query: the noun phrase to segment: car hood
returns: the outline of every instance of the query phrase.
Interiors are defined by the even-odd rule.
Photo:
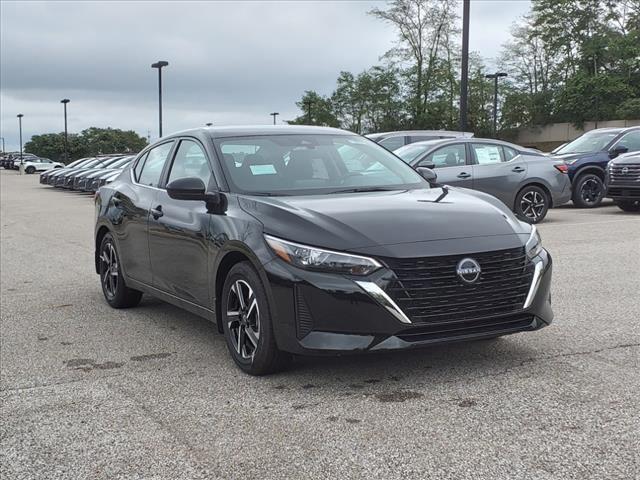
[[[565,162],[572,162],[578,160],[588,160],[595,159],[599,160],[608,156],[607,152],[603,152],[586,152],[578,153],[556,154],[550,154],[550,157],[554,159],[561,160]]]
[[[441,198],[444,191],[440,188],[385,192],[282,197],[240,197],[241,208],[263,223],[265,233],[293,241],[320,247],[354,251],[368,247],[403,244],[429,241],[505,235],[529,234],[529,227],[523,224],[498,200],[486,194],[465,189],[448,187],[448,193]]]
[[[634,153],[624,154],[619,156],[613,160],[614,165],[635,164],[640,164],[640,154],[637,152],[632,152]]]

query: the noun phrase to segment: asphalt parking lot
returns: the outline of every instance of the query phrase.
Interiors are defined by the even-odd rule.
[[[539,227],[545,247],[554,255],[554,324],[542,330],[489,341],[441,346],[418,351],[343,358],[299,359],[288,372],[261,378],[246,377],[234,365],[212,323],[146,296],[139,308],[119,312],[108,307],[93,269],[93,198],[38,185],[38,175],[21,176],[5,170],[0,172],[1,211],[0,473],[3,479],[103,478],[166,479],[376,478],[491,479],[625,479],[640,478],[640,215],[625,214],[611,204],[595,210],[554,209]]]

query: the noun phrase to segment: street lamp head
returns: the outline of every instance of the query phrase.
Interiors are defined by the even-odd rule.
[[[487,74],[486,73],[485,78],[490,79],[495,79],[501,77],[507,77],[508,75],[507,73],[503,72],[498,72],[491,74]]]
[[[17,118],[22,118],[24,115],[20,113],[20,114],[17,115]]]
[[[157,62],[152,64],[151,67],[160,69],[169,65],[170,64],[166,61],[159,61]]]
[[[66,104],[70,102],[70,100],[68,99],[63,99],[59,102],[65,104]]]
[[[214,124],[210,122],[205,124],[208,128],[209,127],[213,125]]]
[[[496,73],[496,76],[501,77],[507,77],[508,75],[507,73],[503,72],[500,72]]]

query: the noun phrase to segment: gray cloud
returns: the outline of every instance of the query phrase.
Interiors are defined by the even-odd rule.
[[[24,138],[37,133],[63,130],[60,98],[69,97],[69,130],[76,131],[95,125],[133,129],[145,136],[150,129],[152,138],[157,135],[157,74],[149,66],[154,60],[163,59],[171,62],[163,76],[165,103],[165,131],[170,132],[212,121],[216,124],[269,123],[268,112],[280,111],[282,120],[294,118],[298,113],[294,103],[306,88],[330,94],[340,70],[360,71],[377,63],[380,56],[393,45],[394,31],[365,13],[380,1],[223,2],[142,2],[3,2],[0,29],[0,84],[1,136],[5,137],[8,150],[17,148],[17,112],[24,113]],[[528,10],[529,2],[472,1],[471,48],[486,57],[494,57],[507,37],[510,23]]]

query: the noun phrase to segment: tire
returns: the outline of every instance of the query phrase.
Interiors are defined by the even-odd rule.
[[[579,176],[574,183],[574,186],[572,198],[574,205],[580,208],[594,208],[599,206],[603,199],[606,192],[606,188],[602,180],[598,175],[591,173],[587,173]]]
[[[35,167],[31,166],[30,166],[25,169],[25,173],[30,174],[36,173],[35,172]]]
[[[291,355],[280,351],[277,347],[273,331],[273,324],[266,292],[258,274],[249,262],[242,262],[235,265],[230,271],[225,280],[221,300],[221,318],[224,335],[230,354],[238,367],[246,373],[257,376],[273,373],[285,368],[291,359]]]
[[[617,207],[626,212],[640,212],[640,200],[616,200],[615,203]]]
[[[533,185],[529,185],[522,188],[518,193],[515,200],[514,211],[518,218],[530,224],[536,224],[542,221],[546,216],[548,212],[550,204],[549,196],[545,190],[540,187]]]
[[[135,307],[140,301],[142,296],[142,292],[127,287],[120,266],[119,257],[114,240],[111,234],[107,233],[104,237],[101,242],[99,253],[99,268],[102,290],[107,303],[114,308],[126,308]]]

